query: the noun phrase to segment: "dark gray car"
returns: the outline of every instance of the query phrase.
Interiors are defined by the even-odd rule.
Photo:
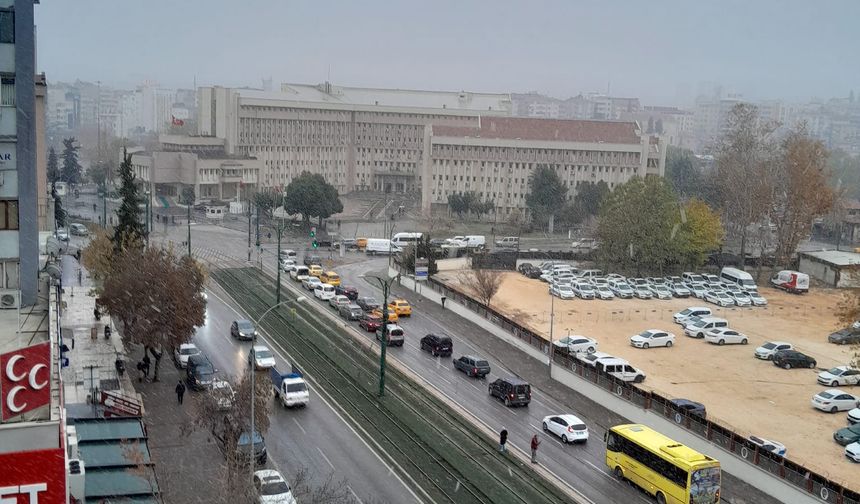
[[[356,304],[344,304],[339,307],[339,312],[340,316],[347,319],[352,321],[356,320],[360,320],[364,315],[364,311],[361,307]]]
[[[465,355],[453,360],[454,368],[469,376],[483,378],[490,373],[491,368],[488,362],[483,358],[471,355]]]
[[[860,328],[849,327],[830,334],[828,338],[828,342],[841,345],[852,344],[860,344]]]

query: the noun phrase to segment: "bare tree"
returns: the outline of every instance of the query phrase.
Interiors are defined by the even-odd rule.
[[[503,272],[497,270],[481,269],[465,272],[460,274],[460,282],[474,293],[478,297],[479,301],[483,302],[486,306],[490,306],[491,301],[498,292],[500,288],[503,278]]]
[[[829,184],[830,172],[827,165],[828,153],[822,142],[811,138],[803,125],[789,133],[782,143],[779,161],[774,167],[774,201],[770,215],[771,221],[776,225],[776,257],[779,265],[787,265],[801,240],[809,236],[813,220],[826,214],[831,210],[836,199],[836,194]]]
[[[740,240],[740,254],[742,265],[745,257],[749,230],[751,225],[760,221],[770,210],[773,197],[773,167],[775,147],[773,133],[776,128],[775,124],[762,122],[754,105],[740,103],[734,106],[727,120],[726,132],[717,145],[717,196],[721,205],[723,214],[732,231]]]
[[[104,282],[100,303],[113,315],[117,316],[122,323],[122,333],[127,342],[144,345],[144,351],[152,353],[156,358],[154,381],[158,379],[158,366],[163,352],[188,341],[197,327],[204,324],[205,302],[201,294],[206,276],[204,268],[189,256],[177,257],[172,250],[154,247],[142,250],[134,247],[120,249]]]

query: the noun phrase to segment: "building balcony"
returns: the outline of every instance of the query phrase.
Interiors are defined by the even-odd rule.
[[[0,138],[12,138],[17,136],[17,121],[16,108],[13,106],[0,106]]]
[[[5,43],[0,43],[0,72],[15,74],[15,44]]]

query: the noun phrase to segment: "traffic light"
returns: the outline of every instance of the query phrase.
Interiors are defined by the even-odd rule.
[[[319,244],[318,244],[317,240],[313,240],[312,245],[312,246],[314,249],[318,248]]]
[[[315,237],[316,233],[316,227],[311,227],[310,232],[310,237],[313,238]]]

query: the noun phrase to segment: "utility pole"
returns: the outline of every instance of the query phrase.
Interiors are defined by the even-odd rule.
[[[251,377],[251,398],[250,415],[251,429],[249,435],[250,447],[249,451],[250,465],[250,474],[252,483],[253,485],[255,456],[254,444],[255,424],[255,377],[256,373],[255,368],[255,358],[254,345],[256,342],[256,337],[252,342],[249,354],[249,362]]]
[[[102,191],[103,203],[103,217],[102,222],[104,230],[105,229],[107,229],[106,209],[106,199],[107,185],[107,181],[106,181],[104,182],[103,183]]]
[[[192,256],[191,247],[191,229],[190,225],[191,221],[191,212],[192,206],[196,198],[194,194],[193,189],[192,189],[185,193],[185,202],[187,206],[187,253],[190,258]]]
[[[381,331],[382,330],[380,359],[379,382],[378,397],[384,396],[385,382],[387,338],[388,312],[388,299],[391,286],[400,276],[386,279],[373,275],[362,275],[362,277],[375,280],[381,288],[383,292],[382,321]]]
[[[251,258],[251,223],[252,211],[250,201],[248,203],[247,217],[248,215],[248,261],[250,264]]]
[[[259,206],[255,206],[256,222],[256,246],[258,254],[258,258],[262,257],[261,256],[260,247],[261,247],[260,240],[260,214],[259,210],[260,210]]]

